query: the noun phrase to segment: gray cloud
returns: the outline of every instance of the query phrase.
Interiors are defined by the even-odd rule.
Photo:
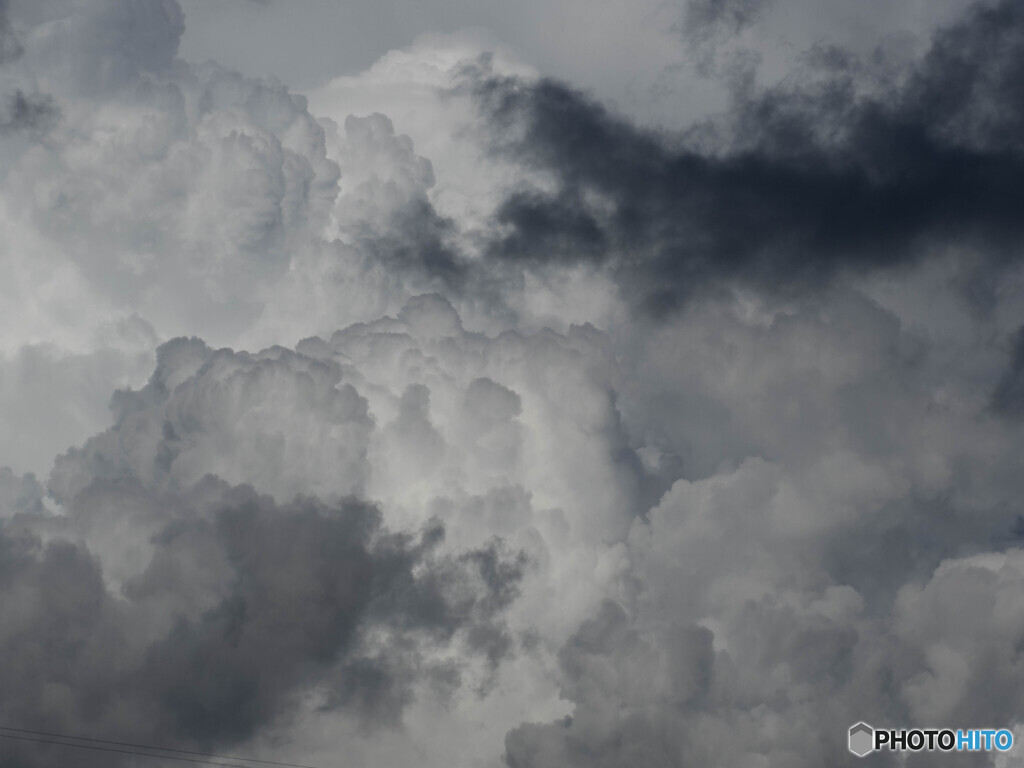
[[[9,517],[21,513],[41,513],[43,509],[42,502],[44,495],[44,489],[34,475],[30,473],[23,476],[16,475],[9,467],[0,467],[0,509],[3,517]]]
[[[710,283],[736,281],[780,290],[818,285],[839,273],[895,267],[954,244],[991,253],[996,262],[1012,257],[1021,222],[1013,203],[1021,195],[1020,123],[1024,114],[1014,87],[1024,66],[1018,8],[1010,2],[991,8],[977,7],[961,22],[937,33],[929,52],[895,92],[862,95],[853,76],[842,71],[813,86],[777,86],[760,95],[742,93],[736,108],[735,136],[715,154],[677,147],[664,137],[637,128],[569,86],[546,79],[533,83],[476,72],[472,86],[495,135],[495,150],[550,175],[554,185],[515,189],[497,209],[489,258],[525,268],[589,263],[607,269],[631,301],[658,313],[672,308]]]
[[[62,503],[98,477],[107,479],[136,478],[153,487],[175,489],[190,486],[210,472],[235,483],[255,480],[260,488],[287,500],[298,493],[341,494],[361,493],[367,470],[365,458],[371,425],[365,400],[348,384],[342,383],[340,367],[277,348],[256,355],[211,349],[198,339],[177,339],[160,347],[156,368],[146,387],[136,392],[120,392],[112,399],[116,425],[57,460],[50,488]]]
[[[0,424],[4,433],[18,438],[0,443],[0,462],[46,477],[53,464],[54,452],[79,443],[108,426],[110,421],[111,384],[119,381],[124,384],[146,375],[152,368],[152,329],[128,321],[118,328],[111,329],[109,344],[94,352],[67,354],[49,345],[26,345],[0,362]],[[133,340],[124,337],[137,332],[139,337]]]
[[[714,654],[709,630],[695,627],[685,631],[676,631],[664,640],[671,644],[671,658],[658,658],[661,652],[632,629],[625,611],[616,602],[605,602],[595,617],[584,622],[559,654],[566,681],[565,695],[577,704],[574,714],[553,725],[523,724],[506,737],[506,759],[510,768],[529,766],[617,766],[630,765],[673,766],[713,757],[687,753],[686,743],[693,735],[665,723],[677,713],[698,712],[707,708],[713,677]]]
[[[281,507],[247,487],[232,487],[210,476],[179,494],[153,493],[132,480],[93,482],[68,503],[63,521],[26,510],[0,528],[0,589],[4,594],[1,674],[7,694],[0,698],[3,721],[58,731],[204,749],[241,742],[288,713],[298,693],[315,690],[329,708],[350,711],[378,727],[397,724],[420,676],[431,671],[430,648],[459,642],[468,658],[480,653],[494,666],[512,650],[500,617],[516,595],[524,564],[496,546],[452,557],[435,552],[445,533],[437,524],[416,537],[386,532],[376,507],[351,499],[330,506],[306,496]],[[134,535],[120,540],[129,559],[140,548],[149,552],[115,592],[109,588],[104,562],[74,537],[106,537],[119,528]],[[48,765],[56,757],[41,746],[14,747],[10,753],[16,765]],[[110,764],[109,758],[75,757],[82,764]],[[135,538],[142,528],[152,533],[148,538]]]
[[[28,93],[20,88],[15,88],[0,95],[0,136],[23,131],[41,131],[51,126],[60,113],[53,99],[47,95],[35,93]],[[25,52],[12,28],[9,18],[9,1],[5,0],[0,3],[0,68],[17,59]]]
[[[8,16],[9,0],[3,0],[0,4],[0,65],[17,58],[22,54],[23,50],[12,30]]]
[[[440,279],[440,286],[456,291],[462,288],[468,269],[453,243],[456,232],[456,223],[437,214],[427,194],[436,181],[430,161],[416,154],[407,136],[396,136],[391,120],[384,115],[378,113],[362,118],[350,115],[344,123],[345,142],[339,159],[347,174],[349,190],[339,198],[337,207],[342,225],[369,262],[407,274],[419,272]]]
[[[639,507],[628,478],[639,469],[617,454],[628,452],[607,391],[605,344],[596,330],[490,337],[466,331],[454,307],[435,294],[412,299],[396,316],[339,330],[328,339],[309,338],[293,351],[277,346],[258,353],[215,350],[198,339],[176,339],[161,346],[148,384],[113,396],[113,425],[57,458],[43,507],[41,486],[30,476],[3,475],[5,599],[6,655],[20,676],[9,689],[67,690],[66,697],[4,699],[5,722],[152,743],[171,733],[176,743],[206,748],[283,735],[305,718],[329,716],[362,724],[353,738],[390,743],[410,718],[414,726],[438,707],[456,709],[475,697],[508,705],[506,667],[539,686],[533,658],[582,618],[604,590],[603,559],[584,554],[608,535],[622,537]],[[75,625],[70,640],[82,649],[49,673],[45,653],[35,664],[23,660],[52,622]],[[509,721],[498,718],[473,749],[493,751]],[[61,604],[41,584],[74,579],[77,591]],[[566,585],[570,606],[548,601],[549,578]],[[50,760],[49,753],[25,748],[27,766]],[[572,446],[537,463],[534,454],[545,447]],[[353,492],[381,500],[377,506],[353,499]],[[604,468],[583,487],[580,481],[593,467]]]
[[[44,129],[52,124],[59,115],[59,111],[51,98],[39,95],[29,95],[20,90],[16,90],[7,96],[0,110],[0,133],[11,133],[23,130],[36,131]]]
[[[771,4],[771,0],[691,0],[686,4],[682,26],[683,35],[691,42],[701,42],[720,34],[736,34],[751,24],[764,14]]]
[[[1019,417],[1024,411],[1024,328],[1018,330],[1013,339],[1010,362],[1006,370],[998,382],[992,394],[992,406],[998,413],[1013,417]]]
[[[102,0],[82,7],[65,1],[36,3],[14,0],[9,2],[10,16],[30,28],[21,41],[24,48],[23,65],[46,73],[53,89],[60,95],[83,95],[94,96],[141,84],[150,76],[167,72],[175,60],[181,35],[184,30],[184,17],[176,0],[141,0],[127,4]]]
[[[24,52],[3,71],[29,102],[44,87],[61,116],[5,141],[0,193],[3,447],[0,475],[0,722],[113,738],[249,751],[309,764],[538,766],[709,765],[750,768],[853,764],[842,742],[849,723],[1022,727],[1017,656],[1024,627],[1019,418],[1023,276],[1018,244],[1020,13],[1007,3],[977,9],[935,37],[926,56],[906,66],[887,43],[873,59],[822,44],[783,85],[761,86],[754,66],[735,76],[731,115],[675,138],[637,126],[571,85],[533,77],[505,53],[466,64],[479,47],[444,37],[387,55],[372,72],[340,82],[327,120],[281,84],[176,59],[182,17],[175,2],[8,3]],[[746,2],[692,4],[714,47],[724,35],[756,36],[775,16]],[[621,28],[640,11],[611,4],[593,12],[584,29]],[[30,767],[68,759],[24,744],[10,759]],[[251,17],[301,11],[273,3]],[[379,114],[390,99],[403,117]]]

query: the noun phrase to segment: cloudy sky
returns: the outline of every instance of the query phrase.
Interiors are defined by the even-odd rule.
[[[847,726],[1008,728],[1024,741],[1024,8],[1017,2],[838,0],[423,0],[0,0],[0,763],[15,768],[181,764],[23,740],[27,730],[338,768],[677,768],[814,768],[860,764],[846,749]],[[878,766],[1024,766],[1024,746],[1006,754],[871,756]]]

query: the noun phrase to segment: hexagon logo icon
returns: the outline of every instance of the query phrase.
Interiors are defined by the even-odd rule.
[[[863,722],[859,722],[849,728],[848,748],[850,752],[859,757],[863,757],[873,751],[873,733],[874,729],[869,725]]]

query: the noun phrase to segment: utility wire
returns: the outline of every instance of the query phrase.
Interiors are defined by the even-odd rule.
[[[200,764],[228,766],[232,768],[246,768],[245,765],[217,762],[180,756],[185,755],[235,761],[251,764],[255,763],[286,768],[314,768],[310,766],[284,762],[186,750],[141,744],[100,739],[4,726],[0,726],[0,738],[4,738],[102,751],[169,759]],[[66,739],[90,742],[90,744],[78,744],[71,741],[57,741],[52,739]],[[112,748],[115,746],[130,748],[125,750]],[[20,736],[2,731],[11,731],[18,734],[27,734]],[[137,752],[132,749],[149,750],[149,752]],[[154,754],[154,752],[177,753],[175,754]]]
[[[0,738],[12,739],[22,741],[106,752],[188,762],[198,764],[220,766],[227,768],[248,768],[244,765],[236,763],[226,763],[209,760],[179,756],[168,754],[157,754],[150,752],[117,749],[112,747],[84,744],[27,736],[19,736],[11,734],[0,734]]]

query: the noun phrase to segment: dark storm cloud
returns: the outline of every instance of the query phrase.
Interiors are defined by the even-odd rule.
[[[208,477],[178,496],[148,491],[135,481],[97,481],[76,495],[65,521],[23,512],[0,529],[0,720],[7,724],[108,738],[206,748],[240,742],[294,710],[299,692],[319,689],[327,707],[346,710],[378,726],[396,724],[418,678],[436,671],[423,651],[459,641],[468,653],[495,665],[511,648],[500,615],[515,597],[524,562],[495,545],[455,556],[437,554],[444,530],[430,524],[417,536],[387,532],[376,507],[351,498],[329,505],[306,496],[280,506],[269,497]],[[149,562],[121,583],[120,595],[109,589],[111,557],[101,558],[73,538],[106,525],[120,526],[119,546],[129,557],[145,550]],[[39,745],[5,746],[6,765],[52,765],[59,756]],[[75,755],[77,765],[110,765],[110,756]],[[125,535],[140,526],[153,532],[144,542]]]
[[[1024,226],[1019,202],[1024,194],[1024,96],[1019,88],[1024,69],[1024,9],[1008,1],[993,8],[976,8],[960,23],[937,34],[929,51],[895,91],[861,97],[854,73],[839,66],[818,84],[775,88],[759,95],[740,96],[730,148],[715,154],[675,145],[662,136],[638,128],[567,85],[546,79],[533,84],[476,71],[472,88],[496,135],[494,151],[517,159],[553,178],[555,187],[514,189],[497,210],[489,257],[528,266],[588,263],[607,267],[632,301],[654,311],[675,307],[694,290],[720,280],[739,280],[773,289],[816,286],[843,271],[892,267],[919,257],[930,248],[955,244],[986,250],[996,259],[1012,257]]]

